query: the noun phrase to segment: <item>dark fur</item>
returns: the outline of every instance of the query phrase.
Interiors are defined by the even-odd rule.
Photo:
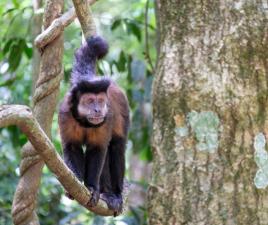
[[[122,209],[122,193],[125,168],[125,152],[129,123],[129,108],[127,98],[116,84],[107,78],[97,78],[95,75],[95,68],[96,60],[104,56],[107,52],[108,46],[104,40],[99,37],[89,39],[76,53],[71,82],[71,88],[60,107],[59,118],[59,123],[65,161],[68,166],[75,174],[88,188],[92,193],[92,197],[89,203],[90,206],[95,206],[98,201],[100,193],[102,197],[107,203],[108,207],[113,210],[117,215]],[[104,122],[93,127],[86,119],[79,116],[77,109],[80,97],[84,93],[99,93],[106,92],[109,101],[108,108],[108,112]],[[84,155],[81,145],[86,145],[86,151]]]
[[[96,60],[102,58],[107,54],[108,50],[108,45],[105,40],[104,40],[100,37],[92,37],[77,50],[75,54],[75,59],[72,71],[71,84],[73,86],[84,81],[88,81],[93,79],[96,75],[95,69],[96,67]]]
[[[106,92],[111,83],[111,80],[108,78],[103,78],[99,79],[92,80],[86,81],[84,81],[77,83],[71,91],[72,95],[74,95],[77,93],[83,94],[86,93],[90,92],[91,93],[97,93],[95,94],[102,92]]]

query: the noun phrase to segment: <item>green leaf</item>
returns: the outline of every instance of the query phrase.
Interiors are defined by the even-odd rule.
[[[4,55],[9,51],[10,47],[14,40],[15,39],[8,39],[8,40],[5,44],[3,48],[3,55]]]
[[[18,42],[12,45],[10,50],[9,57],[8,56],[9,67],[11,71],[15,71],[19,65],[19,64],[21,60],[23,49],[24,43],[23,41],[25,40],[19,40]]]
[[[99,62],[101,63],[97,64],[97,70],[99,75],[104,75],[104,71],[103,71],[101,66],[99,65],[103,62]]]
[[[11,8],[9,9],[4,12],[3,12],[2,16],[4,16],[9,13],[17,9],[15,8]]]
[[[139,25],[132,21],[127,20],[129,21],[126,21],[127,29],[128,27],[128,32],[133,34],[137,38],[140,43],[141,39],[141,31]]]
[[[31,59],[33,54],[33,48],[28,46],[25,40],[24,41],[24,47],[23,45],[24,52],[28,59]]]
[[[118,26],[119,27],[122,21],[121,19],[118,19],[114,21],[111,27],[111,30],[115,30]]]
[[[124,72],[126,69],[126,63],[127,61],[124,51],[121,51],[119,57],[119,58],[116,64],[117,68],[119,72]]]

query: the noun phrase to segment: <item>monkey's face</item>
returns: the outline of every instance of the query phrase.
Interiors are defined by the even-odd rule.
[[[79,116],[86,118],[91,124],[97,125],[103,122],[108,112],[108,99],[106,93],[102,92],[97,94],[89,93],[82,94],[79,100],[78,108],[78,112]]]

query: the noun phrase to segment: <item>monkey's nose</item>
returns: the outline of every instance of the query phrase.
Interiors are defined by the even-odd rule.
[[[95,113],[100,113],[101,111],[102,110],[96,108],[94,109]]]

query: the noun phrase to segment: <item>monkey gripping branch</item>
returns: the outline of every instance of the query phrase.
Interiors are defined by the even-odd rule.
[[[38,153],[41,155],[47,166],[56,176],[57,178],[66,190],[82,205],[91,211],[99,215],[106,216],[113,215],[113,211],[109,210],[105,202],[100,200],[96,207],[92,208],[87,205],[91,197],[91,193],[87,189],[75,176],[68,168],[63,161],[55,149],[49,138],[48,138],[33,115],[30,108],[26,106],[18,105],[2,105],[0,108],[0,128],[12,125],[18,126],[27,137]]]

